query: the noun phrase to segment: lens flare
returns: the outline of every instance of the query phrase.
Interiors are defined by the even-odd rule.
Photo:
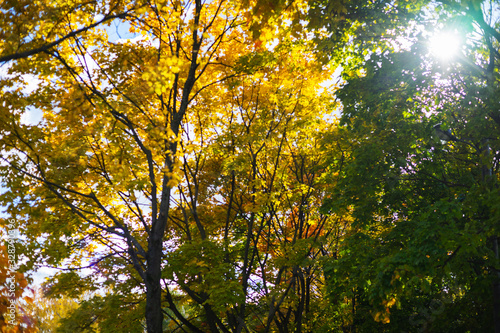
[[[432,55],[443,60],[448,60],[459,54],[461,43],[461,41],[458,35],[450,32],[440,32],[432,37],[429,42],[429,48]]]

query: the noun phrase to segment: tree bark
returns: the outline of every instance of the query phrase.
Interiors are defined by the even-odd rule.
[[[495,275],[496,279],[493,284],[493,307],[494,331],[496,333],[500,333],[500,271],[496,270]],[[495,258],[498,263],[499,258],[498,237],[494,237],[493,241],[493,245],[495,254]]]
[[[161,239],[154,234],[152,234],[150,238],[147,257],[147,262],[146,279],[145,283],[146,287],[146,307],[145,312],[147,331],[149,333],[162,333],[163,315],[161,304],[161,269],[162,247]]]

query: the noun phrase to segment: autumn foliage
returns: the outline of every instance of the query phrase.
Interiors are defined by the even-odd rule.
[[[1,207],[22,235],[17,244],[23,259],[22,273],[50,267],[58,270],[46,280],[34,303],[27,296],[27,281],[20,271],[15,274],[15,296],[40,327],[57,326],[57,331],[108,332],[350,332],[444,330],[435,317],[445,318],[457,332],[488,329],[496,319],[483,320],[487,309],[497,309],[498,296],[487,296],[488,287],[498,294],[498,189],[498,51],[499,36],[496,25],[486,23],[487,10],[476,3],[436,2],[433,7],[424,1],[260,1],[143,0],[42,1],[5,1],[0,4],[0,153]],[[451,67],[432,59],[424,47],[437,22],[463,28],[464,37],[478,33],[484,42],[462,47],[463,54]],[[436,124],[453,127],[453,140],[437,140]],[[19,311],[13,331],[34,329]],[[419,315],[437,301],[444,305],[421,321]],[[1,247],[0,263],[8,263],[6,248]],[[0,270],[0,286],[6,285],[7,270]],[[475,317],[464,313],[463,308],[474,307]],[[0,309],[4,314],[7,299],[1,298]],[[463,317],[452,319],[455,310]],[[476,296],[485,302],[472,303]]]

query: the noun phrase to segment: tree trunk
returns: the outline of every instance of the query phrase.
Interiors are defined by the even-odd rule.
[[[497,270],[495,276],[496,279],[493,284],[493,308],[494,332],[496,333],[500,333],[500,271]],[[493,238],[493,244],[496,260],[498,263],[499,257],[498,237]]]
[[[162,247],[161,239],[156,239],[155,235],[153,234],[150,239],[147,257],[147,262],[146,279],[145,283],[146,287],[146,307],[145,312],[147,331],[149,333],[162,333],[163,315],[161,304],[161,269]]]

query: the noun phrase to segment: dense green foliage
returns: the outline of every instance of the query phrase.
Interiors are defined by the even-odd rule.
[[[493,331],[493,321],[498,319],[498,254],[494,253],[500,226],[498,214],[499,122],[498,35],[495,25],[489,26],[484,21],[494,22],[495,18],[487,9],[498,10],[498,3],[471,3],[435,2],[414,17],[416,25],[407,27],[406,35],[413,36],[401,49],[391,50],[379,43],[344,77],[346,84],[338,94],[343,106],[341,126],[346,135],[346,153],[332,199],[325,203],[325,208],[338,214],[350,214],[353,219],[351,234],[345,239],[340,257],[328,263],[328,273],[332,299],[337,302],[347,295],[352,303],[357,302],[353,321],[360,331],[374,331],[367,316],[369,311],[375,320],[388,323],[377,329],[392,332],[406,331],[457,332]],[[429,38],[437,30],[448,30],[461,37],[462,46],[458,54],[446,60],[436,58],[429,49]],[[438,133],[451,127],[449,138]]]

